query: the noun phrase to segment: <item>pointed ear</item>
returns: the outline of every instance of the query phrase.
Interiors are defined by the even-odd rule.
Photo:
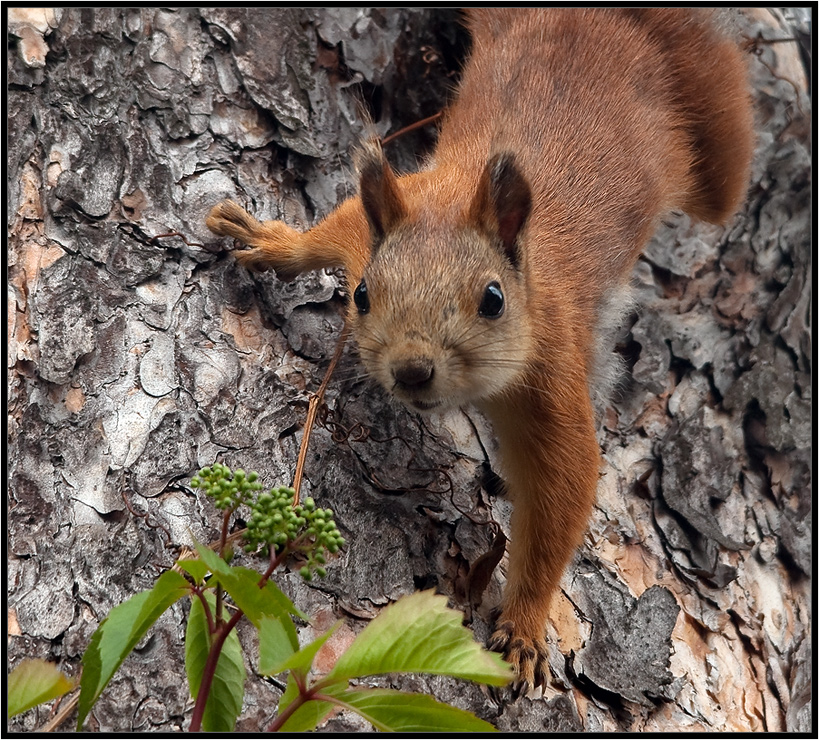
[[[377,245],[389,231],[393,229],[406,215],[406,209],[394,174],[389,164],[384,157],[380,145],[376,139],[371,139],[361,148],[356,157],[356,164],[359,171],[359,193],[370,227],[373,244]]]
[[[520,255],[518,244],[518,237],[530,213],[532,204],[531,191],[527,182],[515,164],[514,157],[511,153],[494,154],[487,165],[481,178],[470,213],[471,219],[499,238],[505,253],[515,267],[519,267]]]

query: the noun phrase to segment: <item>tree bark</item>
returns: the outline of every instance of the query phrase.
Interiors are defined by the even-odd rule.
[[[288,283],[242,271],[203,225],[206,212],[223,197],[232,197],[261,219],[281,219],[305,229],[354,191],[350,152],[364,129],[357,101],[363,98],[382,137],[438,111],[445,103],[468,43],[451,11],[269,8],[128,8],[11,11],[8,56],[8,628],[9,668],[25,657],[47,657],[75,675],[91,634],[112,607],[153,583],[192,538],[212,542],[220,531],[217,511],[188,485],[196,470],[215,461],[257,472],[269,487],[292,482],[308,399],[321,382],[341,327],[345,297],[339,274],[310,274]],[[811,402],[810,102],[796,43],[761,44],[751,64],[759,122],[758,147],[747,204],[729,229],[710,228],[674,215],[649,245],[633,276],[641,308],[629,318],[617,344],[629,367],[627,382],[601,416],[599,431],[605,464],[587,540],[566,572],[547,627],[554,684],[544,695],[496,703],[482,688],[436,677],[392,677],[371,683],[431,692],[510,731],[810,730]],[[349,346],[327,393],[328,414],[313,432],[303,491],[333,510],[348,545],[322,582],[307,584],[289,570],[276,580],[315,621],[301,630],[305,640],[343,617],[330,645],[341,650],[385,604],[418,588],[436,588],[466,611],[477,638],[484,641],[502,589],[504,562],[489,579],[479,558],[490,549],[494,521],[508,531],[509,504],[486,483],[493,447],[490,429],[471,412],[429,421],[394,405],[362,373]],[[175,605],[122,665],[85,726],[105,732],[185,729],[193,709],[185,681],[182,642],[187,604]],[[255,731],[273,718],[281,689],[275,682],[250,678],[238,730]],[[397,168],[411,169],[435,137],[428,126],[401,137],[386,149]],[[747,37],[786,38],[806,23],[757,11],[741,23]],[[13,719],[10,729],[31,732],[49,717],[50,704]],[[324,730],[370,729],[352,714],[329,718]],[[252,632],[239,635],[253,656]]]

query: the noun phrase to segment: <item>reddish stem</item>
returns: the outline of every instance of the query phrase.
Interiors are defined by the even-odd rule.
[[[200,589],[194,589],[204,606],[208,620],[209,631],[213,640],[203,672],[202,679],[197,695],[189,731],[194,732],[200,731],[205,708],[223,645],[229,634],[244,614],[239,608],[227,623],[221,622],[221,610],[223,594],[222,588],[216,587],[216,602],[217,612],[215,621],[211,616],[207,603]],[[291,551],[291,547],[287,545],[277,557],[274,547],[270,546],[269,565],[257,584],[259,588],[264,588],[270,577]],[[309,691],[294,672],[300,691],[299,697],[294,700],[295,708],[288,707],[291,711],[284,713],[284,721],[303,703],[313,697],[314,691],[321,689],[321,683]],[[226,541],[229,516],[231,512],[227,511],[224,518],[220,542],[220,553],[223,558]],[[279,717],[273,724],[277,724]],[[297,538],[296,543],[302,538]]]
[[[223,513],[223,518],[219,544],[219,556],[223,559],[225,559],[228,533],[230,517],[232,513],[232,509],[228,509]],[[222,624],[223,600],[223,592],[221,588],[217,588],[216,592],[215,623],[217,627]],[[213,634],[213,628],[210,633]]]
[[[222,527],[220,535],[219,549],[220,557],[224,558],[225,554],[224,550],[227,542],[230,518],[233,512],[233,509],[226,509],[223,515]]]
[[[294,713],[294,712],[310,699],[310,697],[300,693],[281,714],[277,716],[269,726],[267,730],[269,732],[278,732],[284,724]]]
[[[291,716],[304,704],[312,700],[338,704],[336,698],[320,693],[327,683],[323,680],[318,682],[308,689],[305,685],[304,678],[293,671],[293,676],[299,689],[299,694],[290,704],[268,727],[268,732],[276,732],[280,730]]]
[[[270,560],[269,565],[258,584],[259,588],[263,588],[275,570],[283,561],[290,552],[290,549],[287,545],[277,557],[274,547],[270,546]]]
[[[278,732],[286,722],[299,708],[313,697],[313,689],[308,689],[304,682],[304,677],[293,671],[292,675],[299,689],[299,694],[281,714],[277,716],[269,726],[267,732]]]
[[[213,634],[215,631],[215,623],[208,603],[204,596],[204,592],[198,586],[194,586],[192,591],[199,599],[203,607],[206,617],[208,625],[208,634]]]
[[[213,640],[203,672],[202,679],[197,696],[190,727],[191,733],[200,731],[202,719],[218,661],[223,645],[229,634],[243,615],[242,610],[238,609],[228,622],[218,627]]]
[[[220,654],[225,641],[230,632],[245,613],[239,608],[228,622],[214,625],[207,603],[201,591],[197,590],[197,594],[201,599],[206,610],[210,632],[213,636],[213,640],[203,672],[202,680],[197,695],[190,727],[191,733],[200,731],[201,723]],[[275,551],[271,546],[270,555],[270,562],[268,568],[258,582],[259,588],[263,588],[274,571],[287,555],[289,551],[287,547],[276,557]],[[217,588],[217,604],[221,602],[222,588]],[[300,691],[304,687],[300,683]]]
[[[300,489],[312,430],[319,407],[323,401],[325,392],[336,366],[340,360],[346,340],[350,332],[350,325],[346,321],[339,336],[334,354],[323,380],[318,390],[309,400],[308,411],[306,419],[295,472],[293,486],[294,493],[293,500],[293,506],[299,505],[300,497]]]

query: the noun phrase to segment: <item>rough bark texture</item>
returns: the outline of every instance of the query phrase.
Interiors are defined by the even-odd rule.
[[[112,606],[152,584],[191,537],[212,542],[218,533],[216,510],[187,485],[195,470],[216,460],[257,471],[268,485],[291,483],[309,394],[318,387],[341,328],[343,297],[338,274],[311,274],[288,283],[242,271],[203,226],[206,210],[227,195],[257,215],[306,228],[354,189],[349,152],[363,130],[355,99],[366,99],[382,135],[436,112],[443,104],[466,46],[452,12],[392,9],[114,9],[59,10],[41,25],[13,23],[8,43],[8,471],[8,653],[11,666],[24,657],[49,657],[74,674],[93,631]],[[496,703],[479,687],[427,676],[385,679],[379,683],[426,691],[475,712],[505,730],[810,730],[811,400],[810,102],[796,45],[760,46],[752,67],[759,114],[759,146],[747,205],[729,229],[704,228],[674,216],[655,238],[634,273],[641,308],[626,322],[619,345],[629,364],[627,383],[600,420],[605,466],[587,539],[565,575],[548,629],[555,685],[546,695]],[[350,347],[328,393],[329,414],[313,434],[304,490],[332,509],[349,544],[321,583],[307,585],[289,571],[277,580],[315,621],[301,630],[305,639],[342,617],[331,646],[339,650],[387,603],[418,588],[437,588],[465,610],[480,641],[501,595],[502,563],[477,604],[469,605],[467,573],[491,544],[491,520],[508,526],[509,504],[484,485],[485,446],[492,456],[491,434],[475,415],[426,421],[393,404],[360,374]],[[86,725],[98,731],[178,730],[187,727],[191,706],[184,677],[182,640],[187,603],[169,611],[118,672]],[[253,730],[272,719],[281,690],[276,683],[251,678],[239,730]],[[412,167],[433,136],[429,128],[400,139],[387,150],[397,167]],[[745,32],[783,38],[794,31],[769,13],[758,13]],[[48,717],[48,705],[13,720],[15,730],[34,730]],[[337,715],[324,729],[367,729],[355,716]]]

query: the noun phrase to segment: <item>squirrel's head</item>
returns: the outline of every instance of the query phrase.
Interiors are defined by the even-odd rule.
[[[404,191],[377,145],[369,145],[359,158],[360,196],[370,227],[373,255],[354,291],[349,316],[365,367],[388,390],[413,409],[425,411],[463,405],[497,396],[523,375],[534,342],[527,307],[526,259],[518,241],[531,209],[531,192],[511,155],[496,155],[489,161],[468,206],[436,206]]]

